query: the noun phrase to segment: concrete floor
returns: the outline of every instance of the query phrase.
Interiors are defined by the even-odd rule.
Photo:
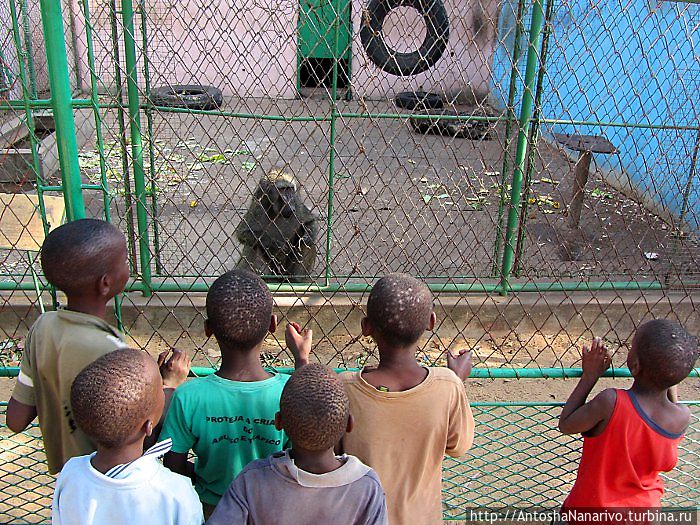
[[[505,123],[496,124],[492,140],[479,141],[413,133],[406,119],[366,118],[340,118],[336,130],[330,267],[338,282],[367,282],[374,276],[396,271],[456,282],[491,281],[498,220],[501,171],[505,152],[508,157],[508,183],[512,175],[514,144],[505,151]],[[153,117],[158,212],[151,233],[151,243],[157,228],[160,266],[163,275],[216,276],[236,264],[240,248],[233,235],[260,177],[272,167],[285,167],[301,181],[308,202],[321,216],[320,256],[315,268],[315,279],[324,274],[328,196],[330,123],[326,122],[293,122],[157,112]],[[664,279],[668,274],[697,275],[700,268],[697,245],[690,239],[673,239],[668,225],[645,207],[604,183],[601,173],[591,173],[579,231],[567,227],[566,205],[571,192],[574,166],[566,152],[541,141],[535,156],[531,191],[520,266],[523,275],[532,279],[589,278],[596,280]],[[297,116],[329,116],[329,103],[316,100],[283,101],[248,99],[226,102],[223,111]],[[103,133],[112,151],[107,160],[118,178],[122,170],[115,111],[106,114]],[[359,103],[340,101],[339,112],[352,113],[370,110],[373,114],[396,111],[386,102]],[[122,182],[114,179],[113,215],[123,222],[126,214]],[[95,194],[90,200],[94,213],[99,213],[100,199]],[[224,162],[199,160],[222,153]],[[88,154],[95,147],[89,143],[82,150]]]

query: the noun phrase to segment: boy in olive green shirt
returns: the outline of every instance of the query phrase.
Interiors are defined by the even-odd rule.
[[[70,391],[73,380],[83,368],[103,355],[127,346],[121,333],[106,322],[106,306],[110,300],[123,291],[129,276],[129,267],[126,243],[123,234],[114,226],[101,220],[81,219],[58,227],[48,234],[42,247],[41,262],[46,280],[67,295],[66,309],[43,313],[28,331],[18,379],[7,409],[7,426],[16,433],[22,431],[38,416],[45,448],[49,473],[58,473],[66,461],[72,457],[92,453],[95,449],[93,442],[75,425],[70,404]],[[184,381],[188,368],[185,356],[179,355],[165,366],[170,369],[164,382],[165,386],[174,387]]]
[[[250,462],[283,450],[287,440],[283,431],[275,428],[274,422],[283,388],[289,376],[268,373],[261,364],[260,353],[266,333],[276,330],[277,318],[273,313],[273,298],[265,283],[257,275],[241,270],[234,270],[224,274],[213,283],[207,295],[205,330],[207,336],[214,335],[220,348],[222,358],[220,368],[214,375],[189,381],[175,391],[161,434],[161,439],[172,438],[172,450],[164,457],[164,464],[175,472],[192,477],[204,508],[204,515],[208,517],[237,474]],[[193,450],[197,456],[196,464],[187,463],[188,450]]]

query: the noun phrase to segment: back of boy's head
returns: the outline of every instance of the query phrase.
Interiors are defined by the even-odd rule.
[[[42,268],[47,280],[57,288],[68,294],[81,293],[92,287],[99,278],[109,272],[115,263],[115,257],[123,257],[119,249],[125,245],[125,237],[117,227],[105,221],[94,219],[80,219],[60,226],[50,232],[46,237],[42,246],[41,255]]]
[[[346,431],[349,415],[349,401],[342,384],[337,375],[325,366],[318,363],[303,366],[295,371],[284,387],[280,401],[280,415],[286,432],[293,446],[312,451],[323,451],[333,447],[338,443]]]
[[[433,308],[433,297],[428,287],[421,281],[409,275],[396,273],[384,276],[374,285],[370,293],[367,305],[367,317],[374,328],[378,330],[387,341],[400,345],[409,345],[415,343],[427,329]]]
[[[123,445],[138,427],[146,421],[153,410],[158,388],[162,387],[157,366],[152,358],[143,351],[131,349],[121,349],[102,356],[89,365],[76,376],[71,388],[71,405],[73,416],[78,427],[98,444],[108,448],[115,448]]]
[[[698,357],[698,340],[692,336],[679,324],[665,319],[660,319],[647,322],[640,326],[636,331],[633,342],[641,371],[646,382],[659,389],[666,389],[679,383],[689,375]]]
[[[273,300],[272,295],[263,280],[258,276],[250,272],[242,270],[232,270],[219,277],[212,285],[207,295],[206,302],[206,307],[208,326],[219,342],[244,350],[253,348],[263,340],[269,328],[273,309]]]

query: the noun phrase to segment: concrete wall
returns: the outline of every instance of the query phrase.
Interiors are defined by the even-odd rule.
[[[439,61],[428,71],[409,77],[399,77],[385,73],[369,60],[359,38],[364,0],[352,0],[353,45],[352,66],[352,86],[354,95],[372,98],[385,98],[401,91],[420,89],[439,92],[452,99],[464,100],[483,99],[489,92],[492,58],[496,47],[497,23],[501,0],[483,0],[475,2],[467,2],[463,0],[443,0],[450,20],[450,35],[447,49]],[[383,31],[386,40],[396,51],[409,52],[420,47],[425,34],[425,23],[417,11],[406,7],[395,9],[385,20]]]
[[[153,0],[146,3],[151,85],[178,84],[209,84],[219,87],[227,96],[252,97],[295,98],[296,92],[298,0],[262,0],[254,2],[247,0],[212,0],[204,9],[200,3],[171,0]],[[352,0],[352,87],[354,94],[364,97],[385,98],[399,91],[419,88],[438,91],[449,96],[467,98],[484,97],[489,90],[491,61],[496,42],[496,27],[500,0],[483,0],[479,2],[466,2],[459,0],[444,0],[452,24],[448,49],[438,63],[430,71],[411,77],[398,77],[386,74],[369,61],[358,37],[364,0]],[[108,5],[108,0],[89,0],[94,29],[96,65],[102,89],[107,90],[114,87],[114,73]],[[414,9],[399,8],[387,20],[385,30],[389,41],[404,51],[419,47],[425,30],[423,20]],[[83,78],[88,78],[87,64],[83,63]],[[84,26],[79,28],[80,41],[84,41]],[[140,22],[137,20],[137,37],[140,45]],[[124,70],[123,51],[120,64]],[[141,72],[140,84],[144,82]]]
[[[700,57],[700,3],[611,0],[603,1],[573,0],[565,4],[556,2],[552,25],[553,31],[546,62],[547,69],[542,100],[542,116],[553,119],[629,123],[623,127],[561,124],[544,126],[545,139],[552,132],[604,135],[620,149],[620,156],[595,155],[595,161],[599,169],[608,173],[609,181],[632,193],[665,215],[677,218],[684,209],[684,197],[688,189],[686,221],[691,228],[700,228],[700,170],[697,166],[691,180],[691,162],[700,137],[697,130],[658,129],[653,126],[697,126],[700,121]],[[498,46],[494,58],[493,97],[502,107],[507,99],[513,38],[515,0],[505,0],[500,17],[499,34],[503,44]],[[527,35],[523,35],[521,42],[523,53],[519,61],[524,78]]]
[[[0,64],[0,67],[6,68],[6,76],[8,69],[12,88],[9,92],[9,99],[18,100],[22,98],[22,87],[19,79],[20,73],[20,66],[12,26],[11,14],[8,0],[0,0],[0,49],[5,60],[5,64]],[[39,6],[39,0],[27,0],[27,18],[29,26],[29,43],[32,49],[33,64],[35,72],[36,87],[38,94],[47,93],[49,88],[48,75]],[[23,21],[19,7],[22,3],[16,2],[20,28],[20,38],[23,46],[25,46],[25,37],[22,25]],[[28,64],[24,63],[27,73],[27,79],[29,79],[29,73]]]
[[[296,36],[297,4],[290,0],[213,0],[204,4],[177,0],[154,0],[146,2],[149,69],[151,86],[182,84],[205,84],[219,87],[226,94],[241,97],[254,97],[293,98],[296,93]],[[113,89],[115,84],[115,71],[108,0],[90,0],[94,29],[96,67],[102,91]],[[137,51],[140,60],[139,75],[140,86],[144,87],[143,54]],[[138,50],[142,47],[140,20],[135,20]],[[122,75],[125,69],[124,63],[123,42],[119,44]],[[83,64],[84,77],[87,78],[88,68]],[[123,34],[120,17],[118,22],[120,35]],[[79,31],[84,35],[84,26]]]

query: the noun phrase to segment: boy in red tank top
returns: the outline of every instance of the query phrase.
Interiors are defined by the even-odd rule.
[[[590,349],[584,346],[582,354],[582,377],[566,403],[559,420],[559,430],[565,434],[581,433],[584,438],[583,451],[575,485],[563,504],[563,517],[570,522],[648,522],[642,515],[643,511],[659,507],[664,489],[659,473],[671,471],[677,463],[677,448],[690,421],[690,412],[687,407],[676,403],[675,386],[689,375],[698,357],[698,342],[676,323],[661,319],[648,322],[639,327],[633,339],[626,363],[635,381],[629,390],[605,389],[587,403],[587,398],[600,377],[611,364],[611,359],[600,338],[595,338]],[[592,513],[604,513],[588,518]]]

